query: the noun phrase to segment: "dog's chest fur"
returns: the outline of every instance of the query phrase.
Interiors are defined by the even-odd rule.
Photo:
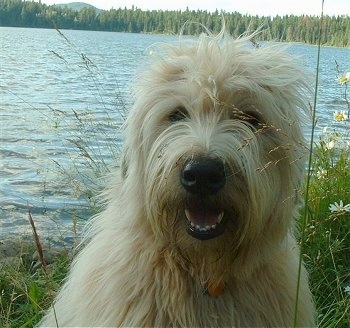
[[[286,288],[282,294],[278,286],[287,285],[287,274],[288,267],[270,267],[266,266],[255,272],[247,279],[238,279],[232,276],[226,282],[222,293],[216,297],[211,296],[207,290],[207,284],[193,277],[185,270],[174,263],[169,263],[169,259],[165,261],[159,261],[154,267],[154,261],[148,271],[143,267],[143,272],[148,272],[149,276],[144,279],[145,285],[140,287],[140,280],[134,287],[136,293],[129,303],[124,304],[125,312],[122,318],[118,312],[118,317],[113,324],[119,326],[135,326],[212,327],[233,326],[237,327],[250,326],[292,326],[295,311],[294,288]],[[299,319],[303,322],[307,322],[308,318],[304,318],[301,310]],[[125,294],[119,297],[127,299]],[[269,317],[268,313],[276,313]]]

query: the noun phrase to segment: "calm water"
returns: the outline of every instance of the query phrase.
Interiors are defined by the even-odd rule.
[[[42,235],[57,234],[57,225],[62,234],[68,238],[71,234],[69,229],[73,219],[87,219],[90,215],[86,201],[90,196],[83,186],[88,185],[92,190],[105,182],[103,176],[110,168],[118,164],[118,152],[120,148],[120,126],[130,101],[129,89],[134,72],[144,63],[148,47],[155,43],[174,40],[174,36],[151,35],[82,31],[63,31],[64,37],[54,30],[9,28],[0,28],[0,221],[0,237],[22,232],[29,232],[28,215],[29,209]],[[343,70],[349,70],[350,50],[338,48],[321,48],[320,85],[318,99],[318,130],[331,123],[333,111],[345,109],[341,96],[343,91],[336,81],[335,59]],[[317,47],[293,44],[289,51],[302,56],[302,64],[315,73]]]

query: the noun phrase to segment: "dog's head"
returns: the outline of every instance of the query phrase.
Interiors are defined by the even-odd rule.
[[[264,238],[269,242],[284,239],[290,225],[296,205],[296,197],[305,163],[303,157],[305,150],[300,122],[305,119],[305,74],[295,63],[293,58],[278,47],[253,47],[248,36],[235,40],[221,33],[217,36],[201,35],[197,41],[180,40],[177,44],[161,45],[153,63],[138,79],[135,91],[135,103],[128,117],[125,140],[124,184],[134,185],[133,190],[138,190],[137,198],[146,213],[147,219],[157,237],[174,240],[177,244],[196,245],[232,245],[237,248]]]

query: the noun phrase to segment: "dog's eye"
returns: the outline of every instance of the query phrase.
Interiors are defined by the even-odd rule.
[[[259,114],[255,112],[246,112],[248,113],[244,113],[244,117],[243,120],[248,123],[256,127],[262,124],[261,118]]]
[[[263,121],[260,114],[256,112],[245,112],[242,119],[243,119],[243,121],[248,123],[254,127],[259,127],[263,125]]]
[[[234,110],[231,114],[231,119],[238,120],[239,120],[246,123],[255,128],[258,128],[263,125],[263,120],[260,114],[256,111],[248,110],[249,111]]]
[[[176,109],[171,112],[168,118],[170,122],[176,122],[184,120],[189,115],[184,107],[177,107]]]

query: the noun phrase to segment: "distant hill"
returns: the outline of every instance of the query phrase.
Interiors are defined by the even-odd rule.
[[[55,6],[63,7],[67,7],[75,11],[79,11],[84,8],[91,8],[95,9],[96,13],[98,14],[101,10],[89,4],[82,2],[70,2],[72,3],[62,4],[58,4]]]
[[[197,35],[203,32],[201,23],[214,33],[218,33],[222,27],[222,17],[218,11],[212,13],[198,9],[197,11],[186,9],[185,11],[141,10],[135,7],[129,9],[125,7],[112,10],[101,10],[82,2],[73,2],[67,5],[56,6],[43,4],[39,1],[9,0],[0,0],[0,26],[17,27],[68,29],[140,33],[162,33],[179,35],[186,22],[195,22],[199,24],[187,24],[184,34]],[[253,31],[260,26],[264,27],[256,37],[256,41],[269,40],[285,42],[299,42],[311,44],[319,44],[320,40],[323,45],[350,48],[350,18],[349,14],[337,16],[324,16],[321,34],[320,33],[320,16],[298,16],[290,15],[273,17],[267,16],[252,16],[235,12],[225,12],[226,28],[235,39],[246,31]],[[59,2],[64,0],[54,0]]]

